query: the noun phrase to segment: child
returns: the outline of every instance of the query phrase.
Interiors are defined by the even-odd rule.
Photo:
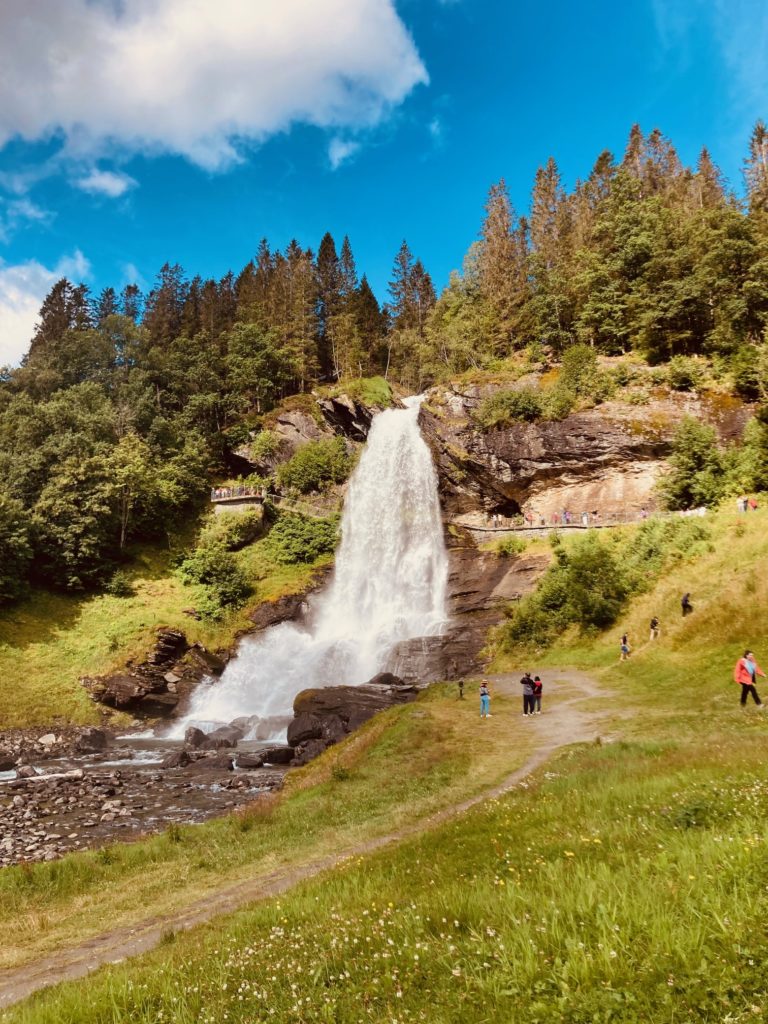
[[[533,679],[534,691],[534,699],[535,709],[533,713],[537,714],[541,714],[541,704],[543,688],[543,684],[539,676],[537,675]]]
[[[491,717],[490,712],[490,695],[486,679],[483,680],[480,687],[480,717],[483,718]]]

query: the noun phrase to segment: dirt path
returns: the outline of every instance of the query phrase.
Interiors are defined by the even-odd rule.
[[[240,882],[188,905],[169,915],[151,917],[133,926],[115,929],[27,964],[0,973],[0,1008],[7,1007],[48,986],[83,977],[105,964],[116,963],[152,949],[169,933],[190,929],[221,915],[236,911],[253,902],[281,894],[298,883],[332,869],[350,857],[366,855],[435,827],[489,799],[495,798],[512,789],[539,767],[560,747],[592,739],[597,735],[602,715],[581,705],[588,700],[604,695],[605,691],[585,675],[574,671],[546,673],[547,684],[543,702],[544,713],[526,722],[523,728],[535,729],[540,739],[535,751],[524,764],[496,785],[463,801],[397,830],[294,868],[285,868],[252,881]],[[519,696],[519,675],[491,676],[492,692]],[[565,686],[574,694],[557,699],[557,691]]]

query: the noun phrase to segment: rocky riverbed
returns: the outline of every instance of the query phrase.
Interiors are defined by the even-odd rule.
[[[279,759],[278,749],[259,743],[240,743],[237,748],[187,749],[181,743],[148,737],[114,738],[101,729],[69,730],[39,734],[26,730],[0,735],[0,818],[0,865],[53,860],[67,853],[163,831],[172,823],[198,823],[234,810],[267,792],[282,787],[286,765],[265,763],[264,753],[274,749],[274,758]],[[77,748],[99,746],[87,753]]]

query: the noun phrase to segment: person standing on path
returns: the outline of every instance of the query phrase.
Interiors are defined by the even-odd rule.
[[[756,660],[752,651],[746,650],[743,657],[739,659],[734,667],[734,681],[741,685],[741,696],[740,700],[741,706],[746,706],[748,696],[751,694],[754,701],[761,709],[765,708],[756,690],[756,676],[766,677]]]
[[[541,705],[543,689],[543,684],[539,676],[537,675],[533,678],[534,696],[534,706],[535,710],[531,713],[541,714]]]
[[[660,632],[660,623],[658,617],[653,616],[650,622],[650,642],[658,639]]]
[[[491,717],[490,712],[490,696],[487,681],[483,680],[480,686],[480,717],[483,718]]]
[[[523,689],[523,716],[533,715],[534,711],[534,682],[527,670],[520,682]]]

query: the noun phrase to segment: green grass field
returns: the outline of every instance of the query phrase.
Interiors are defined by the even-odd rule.
[[[3,1016],[9,1024],[204,1022],[323,1024],[366,1021],[558,1024],[760,1021],[768,1018],[767,927],[768,714],[740,706],[731,666],[747,644],[768,662],[768,533],[763,512],[740,519],[725,512],[713,517],[711,549],[679,562],[605,634],[590,638],[570,636],[534,661],[546,680],[556,665],[576,665],[592,674],[604,696],[588,705],[601,713],[601,741],[565,748],[513,792],[378,854],[354,860],[285,894],[187,934],[170,935],[155,952],[33,997]],[[536,741],[517,716],[517,701],[495,700],[492,731],[480,732],[473,701],[459,705],[451,688],[437,686],[418,704],[390,711],[295,777],[278,806],[243,829],[231,818],[144,844],[6,872],[0,878],[3,950],[15,962],[73,939],[93,916],[123,921],[138,902],[163,903],[162,888],[173,877],[195,891],[241,870],[252,874],[313,844],[324,850],[413,818],[490,783],[525,760]],[[618,638],[626,628],[634,647],[629,662],[618,663]],[[646,643],[651,614],[662,619],[662,639]],[[678,598],[690,589],[695,612],[683,621]],[[518,672],[519,660],[504,654],[494,667]]]

